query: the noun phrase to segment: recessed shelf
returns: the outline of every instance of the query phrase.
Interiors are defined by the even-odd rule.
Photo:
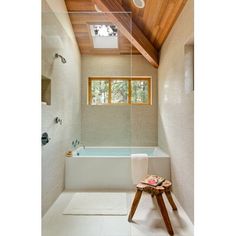
[[[41,84],[41,100],[42,104],[49,105],[51,105],[51,79],[48,78],[42,75]]]

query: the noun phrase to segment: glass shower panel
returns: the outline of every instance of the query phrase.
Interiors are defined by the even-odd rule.
[[[157,100],[157,70],[141,53],[137,54],[132,53],[132,73],[131,90],[131,117],[130,115],[131,123],[131,146],[136,147],[153,147],[157,146],[157,111],[158,107]],[[139,149],[133,148],[131,153],[140,153],[138,154],[146,153],[147,149]]]
[[[105,13],[93,11],[91,12],[70,12],[69,15],[73,28],[81,56],[81,88],[82,120],[82,133],[81,142],[88,146],[120,146],[131,147],[131,121],[130,84],[129,80],[132,75],[132,45],[128,39],[124,36],[124,32],[121,28],[119,20],[125,18],[126,20],[126,31],[132,33],[131,14],[128,12],[120,12],[122,13],[113,12]]]

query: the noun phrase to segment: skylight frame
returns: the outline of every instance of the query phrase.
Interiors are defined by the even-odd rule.
[[[118,28],[114,23],[108,22],[89,22],[91,23],[87,24],[89,33],[90,40],[93,46],[93,49],[98,50],[113,50],[118,51],[120,47],[119,42],[119,32]],[[117,28],[117,36],[93,36],[91,30],[91,26],[94,25],[115,25]],[[109,41],[110,38],[115,39],[114,46],[109,47],[105,46],[113,43],[112,42],[108,42],[102,43],[104,44],[100,46],[96,46],[95,43],[100,43],[98,42],[94,42],[95,37],[97,41],[101,40]]]
[[[90,24],[90,30],[92,37],[118,37],[118,27],[114,24]],[[116,34],[115,35],[96,35],[95,31],[93,30],[92,32],[92,27],[96,26],[98,27],[100,26],[104,28],[105,25],[107,29],[109,26],[112,31],[112,33]],[[102,29],[99,29],[98,32],[99,33],[100,30],[100,33],[100,34],[102,33],[106,33],[104,32],[106,31],[102,32]],[[115,33],[114,30],[111,29],[114,27],[115,27],[116,31]],[[106,32],[107,33],[109,34],[108,30],[108,28]],[[111,32],[109,33],[111,34]]]

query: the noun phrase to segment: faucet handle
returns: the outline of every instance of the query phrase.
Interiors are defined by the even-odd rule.
[[[62,119],[61,119],[58,117],[56,117],[55,120],[55,122],[60,124],[61,126],[62,124]]]

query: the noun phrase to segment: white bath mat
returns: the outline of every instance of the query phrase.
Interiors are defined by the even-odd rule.
[[[96,192],[82,192],[78,193],[75,193],[72,198],[70,202],[64,211],[63,214],[70,215],[127,215],[127,198],[126,193],[122,193]]]

